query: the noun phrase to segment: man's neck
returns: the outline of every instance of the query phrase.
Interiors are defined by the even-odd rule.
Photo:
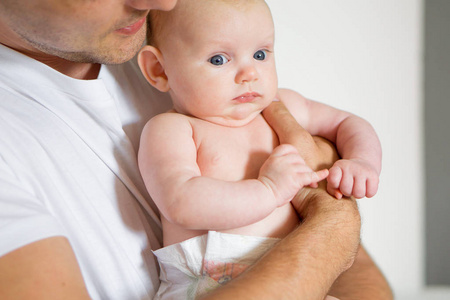
[[[13,32],[0,21],[0,44],[1,44],[19,52],[45,64],[59,72],[73,78],[87,80],[97,78],[100,70],[100,65],[92,63],[82,63],[69,61],[60,57],[44,53],[31,45],[21,38],[20,36]]]
[[[72,62],[59,57],[45,54],[41,53],[28,53],[18,50],[28,56],[41,62],[45,64],[59,72],[73,78],[77,79],[88,80],[97,78],[100,70],[100,64]]]

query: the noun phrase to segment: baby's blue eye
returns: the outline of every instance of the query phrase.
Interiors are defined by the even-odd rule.
[[[209,61],[211,64],[219,66],[224,64],[228,62],[228,59],[223,55],[216,55],[212,57],[211,57]]]
[[[257,60],[264,60],[266,57],[266,51],[262,50],[258,50],[258,51],[254,53],[253,58]]]

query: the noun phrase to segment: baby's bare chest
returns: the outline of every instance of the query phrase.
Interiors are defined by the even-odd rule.
[[[194,137],[197,147],[197,162],[203,176],[208,176],[224,180],[228,180],[232,181],[253,178],[257,178],[260,168],[272,151],[278,144],[278,139],[273,131],[261,116],[249,124],[243,127],[233,128],[220,126],[205,122],[194,123]]]

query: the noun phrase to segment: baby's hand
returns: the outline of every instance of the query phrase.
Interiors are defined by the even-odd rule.
[[[302,187],[309,185],[313,187],[317,187],[317,183],[328,176],[328,170],[326,169],[316,172],[312,171],[305,163],[303,159],[299,154],[295,147],[286,144],[276,147],[272,153],[260,169],[260,173],[258,179],[271,190],[277,202],[277,207],[288,203],[297,193]]]
[[[329,172],[327,188],[328,193],[334,196],[338,199],[340,199],[344,196],[352,196],[356,198],[373,197],[377,192],[379,181],[379,176],[375,168],[367,161],[360,159],[342,159],[335,162]]]

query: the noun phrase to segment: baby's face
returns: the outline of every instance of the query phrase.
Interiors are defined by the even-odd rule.
[[[188,1],[187,10],[176,15],[165,30],[165,40],[160,46],[164,59],[164,67],[169,80],[170,91],[175,108],[178,112],[190,115],[225,126],[243,126],[255,118],[275,97],[278,86],[274,55],[274,29],[271,13],[263,0],[247,0],[236,6],[232,1],[208,0],[183,0],[181,6]]]

